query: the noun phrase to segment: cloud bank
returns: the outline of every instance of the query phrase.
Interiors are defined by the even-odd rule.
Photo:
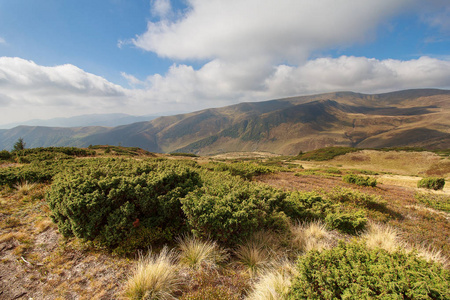
[[[306,58],[309,53],[316,49],[338,46],[365,40],[367,33],[382,21],[396,13],[411,0],[385,0],[371,1],[349,0],[323,0],[319,1],[297,0],[264,1],[258,0],[188,0],[189,10],[180,18],[173,21],[164,18],[158,22],[148,22],[147,31],[132,41],[136,46],[145,50],[154,52],[161,56],[179,60],[196,59],[211,59],[218,58],[230,60],[240,60],[244,57],[263,57],[276,61],[298,62]]]
[[[20,58],[0,57],[0,106],[6,119],[11,116],[11,120],[49,117],[87,113],[121,112],[140,115],[171,111],[189,111],[232,104],[244,101],[259,101],[298,95],[347,90],[366,93],[374,93],[413,88],[450,88],[450,61],[446,58],[439,59],[425,56],[410,60],[380,59],[352,56],[330,57],[318,57],[318,53],[324,50],[354,45],[376,39],[376,29],[388,22],[389,18],[407,9],[423,10],[422,21],[439,28],[445,33],[449,31],[448,17],[450,13],[446,0],[395,0],[362,1],[358,0],[286,0],[272,1],[250,0],[187,0],[188,9],[175,12],[169,0],[151,0],[151,13],[158,21],[148,22],[146,31],[133,39],[130,43],[139,48],[173,60],[174,64],[163,74],[154,74],[144,79],[122,72],[122,76],[129,82],[129,88],[122,87],[70,64],[48,67]],[[122,47],[130,44],[119,42]]]
[[[127,100],[127,90],[118,85],[114,84],[99,76],[88,73],[73,65],[68,64],[51,67],[42,66],[30,61],[15,57],[0,57],[0,105],[2,112],[10,111],[15,113],[3,115],[4,120],[11,116],[37,117],[44,116],[50,116],[57,112],[81,112],[98,111],[100,107],[105,110],[114,109],[125,104]]]

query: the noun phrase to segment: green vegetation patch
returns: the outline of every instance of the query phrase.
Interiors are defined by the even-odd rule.
[[[266,186],[254,184],[229,175],[208,172],[203,174],[204,186],[188,194],[185,198],[181,200],[189,227],[195,235],[216,240],[224,244],[233,245],[250,236],[253,232],[266,229],[281,232],[287,232],[289,220],[282,210],[286,194],[282,192]]]
[[[260,164],[248,162],[237,162],[229,163],[211,162],[205,166],[208,170],[219,172],[227,172],[234,176],[239,176],[243,179],[250,180],[255,176],[271,173],[277,172],[279,169],[279,167],[273,167],[265,166]]]
[[[343,177],[343,181],[348,183],[355,184],[361,186],[365,186],[376,187],[377,183],[377,182],[376,178],[374,178],[367,176],[363,176],[352,174],[348,174]]]
[[[147,247],[154,243],[169,241],[174,237],[186,231],[184,214],[181,208],[180,199],[201,184],[199,174],[191,169],[176,163],[166,162],[151,163],[147,161],[141,162],[110,159],[112,160],[93,161],[87,166],[83,168],[69,168],[56,176],[48,196],[48,203],[52,213],[52,219],[58,226],[60,232],[65,236],[74,236],[87,240],[97,240],[102,244],[112,248],[120,246],[138,248]]]
[[[176,156],[191,157],[197,157],[199,156],[193,153],[189,153],[173,152],[175,153],[170,153],[171,156]]]
[[[415,193],[415,198],[421,203],[429,207],[449,213],[450,213],[450,197],[446,195],[441,195],[429,193]]]
[[[357,210],[344,210],[329,199],[325,198],[314,192],[291,192],[288,196],[284,205],[283,210],[292,220],[307,221],[320,220],[324,220],[327,225],[330,229],[337,229],[344,233],[354,234],[364,229],[367,223],[367,219],[363,211]]]
[[[323,148],[311,151],[304,153],[300,153],[296,158],[301,160],[314,161],[324,161],[333,159],[335,157],[349,153],[360,151],[361,149],[354,148],[350,147],[325,147],[327,148]]]
[[[14,159],[16,162],[23,163],[40,162],[42,161],[67,159],[77,157],[88,157],[95,156],[95,151],[80,148],[70,147],[48,147],[44,148],[40,147],[41,148],[33,148],[27,149],[17,150],[10,152],[4,150],[0,152],[0,159],[6,160],[10,160]]]
[[[428,177],[420,180],[417,185],[418,188],[424,188],[436,190],[441,190],[444,188],[445,184],[445,180],[444,178],[434,177]]]
[[[68,159],[58,160],[53,159],[41,161],[37,160],[22,166],[16,166],[4,168],[0,168],[0,186],[5,185],[12,187],[16,184],[24,182],[35,183],[49,183],[55,175],[69,167],[83,168],[89,162],[86,160],[76,160],[72,158],[66,158]]]
[[[316,251],[314,250],[299,258],[297,266],[298,275],[294,277],[287,299],[450,299],[450,272],[439,265],[420,259],[413,253],[395,252],[391,254],[381,249],[368,250],[363,243],[354,242],[346,244],[341,241],[338,246],[330,250]]]

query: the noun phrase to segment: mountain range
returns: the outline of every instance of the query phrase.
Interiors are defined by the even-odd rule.
[[[126,114],[118,113],[113,114],[93,114],[83,115],[65,118],[55,118],[46,120],[38,119],[29,120],[29,121],[20,122],[4,124],[0,124],[0,128],[5,129],[10,129],[21,125],[32,126],[61,127],[76,127],[101,126],[112,127],[129,124],[137,122],[152,120],[160,116],[149,115],[145,116],[135,116]]]
[[[378,94],[365,94],[350,92],[341,92],[295,97],[259,102],[242,103],[225,107],[207,109],[191,113],[160,117],[152,120],[113,127],[95,126],[65,128],[61,127],[20,126],[10,129],[0,130],[0,149],[10,149],[21,136],[29,147],[64,146],[112,145],[135,146],[154,152],[186,152],[204,155],[236,151],[266,151],[279,154],[293,155],[298,153],[328,146],[346,146],[372,148],[407,146],[415,146],[429,148],[450,148],[450,90],[417,89]]]

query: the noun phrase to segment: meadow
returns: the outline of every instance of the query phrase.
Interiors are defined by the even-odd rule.
[[[329,299],[333,298],[360,299],[450,299],[450,188],[448,184],[438,190],[416,187],[421,178],[450,178],[450,158],[448,152],[433,152],[411,149],[360,150],[350,149],[323,149],[295,156],[278,156],[267,153],[232,153],[206,157],[183,154],[155,154],[137,148],[94,146],[88,149],[68,148],[39,148],[0,152],[0,299]]]

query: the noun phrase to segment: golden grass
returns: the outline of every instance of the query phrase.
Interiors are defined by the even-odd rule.
[[[251,277],[258,275],[270,268],[276,263],[275,257],[278,249],[278,247],[275,236],[272,232],[257,232],[238,246],[234,252],[237,259],[237,264],[245,269]]]
[[[319,221],[316,221],[308,223],[298,223],[295,225],[291,226],[291,231],[293,235],[292,243],[295,248],[303,252],[306,252],[312,250],[316,250],[321,251],[325,249],[329,249],[331,246],[332,235],[326,228],[325,224]]]
[[[178,273],[178,267],[176,263],[177,255],[173,252],[164,247],[159,255],[152,254],[151,252],[146,256],[141,255],[135,269],[134,273],[128,280],[125,286],[124,295],[127,299],[176,299],[173,294],[180,290],[181,280]]]
[[[434,262],[440,264],[445,268],[449,268],[450,266],[450,260],[448,257],[444,256],[440,250],[437,250],[432,247],[416,247],[417,252],[417,256],[429,262]]]
[[[281,300],[285,299],[285,296],[289,290],[291,283],[292,274],[283,270],[273,270],[267,272],[261,276],[259,280],[255,284],[246,299],[251,300]]]
[[[14,239],[22,243],[29,243],[30,241],[31,236],[29,234],[22,232],[10,232],[0,236],[0,243],[8,242],[9,241],[13,239]]]
[[[363,169],[380,172],[388,172],[403,175],[416,175],[425,174],[430,167],[440,162],[441,158],[439,155],[429,152],[417,152],[395,151],[391,151],[387,152],[371,150],[363,150],[336,157],[336,158],[326,162],[331,165],[340,164],[345,168],[354,168]]]
[[[23,195],[28,195],[36,186],[36,184],[34,183],[30,183],[27,181],[23,181],[25,182],[18,183],[14,185],[14,187],[18,192],[19,193]]]
[[[197,238],[193,236],[186,235],[178,239],[178,246],[180,253],[179,260],[180,264],[185,265],[192,268],[198,269],[204,267],[210,268],[214,267],[218,264],[225,261],[228,257],[226,251],[220,248],[215,241],[210,241],[208,240],[204,241]]]
[[[47,230],[55,224],[50,220],[48,219],[42,219],[44,220],[37,221],[35,224],[36,229],[37,233],[41,233]]]
[[[406,246],[401,240],[397,231],[393,227],[386,225],[378,224],[374,222],[370,222],[366,231],[362,236],[365,241],[367,248],[374,249],[378,248],[383,249],[391,253],[401,249]]]

